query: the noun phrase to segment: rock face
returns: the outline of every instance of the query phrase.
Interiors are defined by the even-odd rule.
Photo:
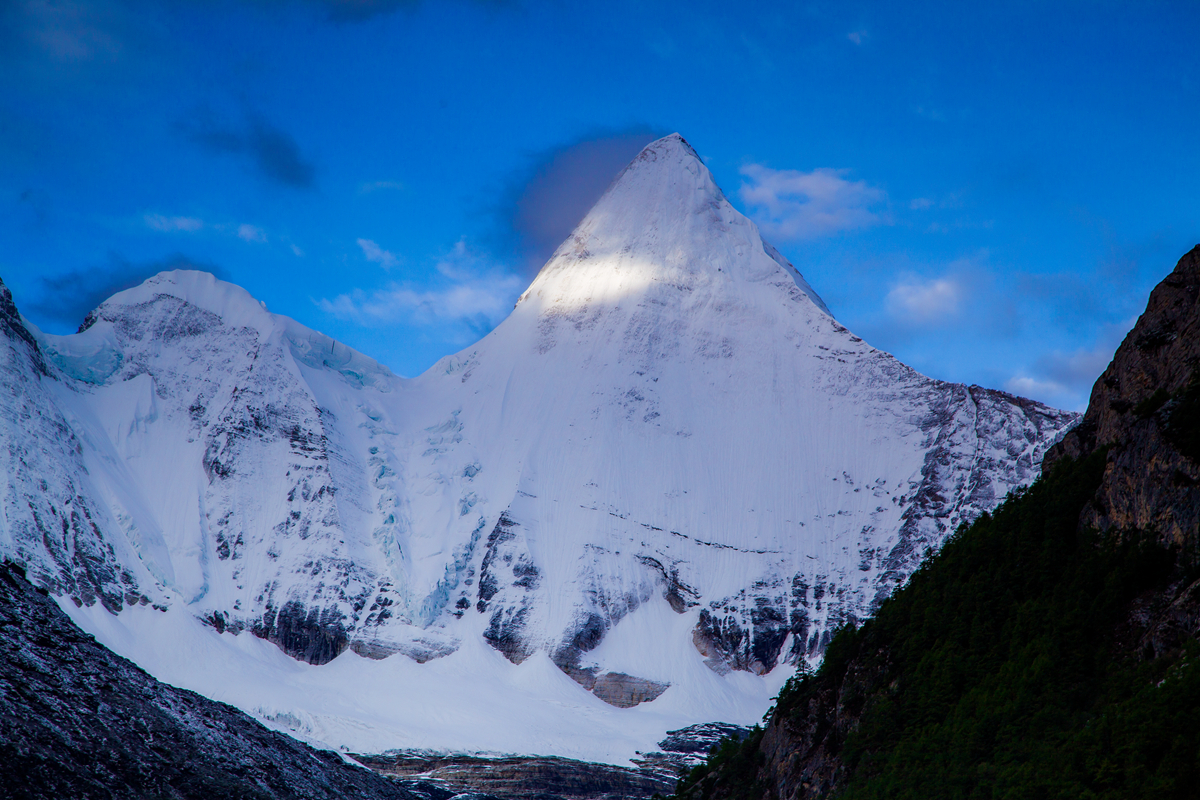
[[[262,798],[340,798],[430,800],[428,793],[416,793],[360,767],[352,766],[335,753],[318,751],[264,727],[237,709],[158,682],[128,661],[111,653],[77,628],[44,593],[35,589],[15,566],[0,565],[0,770],[0,795],[12,798]]]
[[[56,593],[65,593],[85,604],[101,603],[111,611],[118,611],[128,603],[147,603],[141,587],[150,581],[138,578],[137,558],[122,537],[113,535],[118,529],[117,522],[95,490],[95,483],[85,465],[85,445],[60,407],[53,392],[60,387],[43,352],[13,304],[9,290],[0,283],[0,369],[4,390],[0,395],[0,468],[7,479],[0,483],[0,507],[3,513],[0,529],[0,555],[25,565],[33,582]]]
[[[750,728],[719,722],[700,724],[669,732],[658,744],[660,751],[642,754],[634,760],[637,769],[552,757],[482,757],[431,754],[427,752],[396,752],[377,755],[355,755],[357,760],[384,775],[404,779],[406,786],[440,789],[455,793],[479,793],[497,798],[517,800],[634,800],[666,794],[673,789],[681,772],[701,761],[711,748],[726,737],[741,738],[749,732]]]
[[[592,692],[603,701],[620,708],[629,708],[644,702],[652,701],[669,688],[669,684],[656,682],[616,672],[606,672],[598,677],[592,685]]]
[[[1146,309],[1094,387],[1087,412],[1080,424],[1047,454],[1046,466],[1065,455],[1077,457],[1093,452],[1097,447],[1110,447],[1105,477],[1094,503],[1086,508],[1080,524],[1115,533],[1132,530],[1155,531],[1163,542],[1194,550],[1200,542],[1200,414],[1200,245],[1182,257],[1174,270],[1152,291]]]
[[[711,750],[725,740],[740,742],[751,732],[751,728],[722,722],[696,724],[682,729],[668,731],[666,738],[657,743],[660,750],[639,754],[631,761],[643,769],[655,771],[674,779],[684,774],[691,768],[703,762]]]
[[[376,756],[356,756],[362,763],[383,774],[442,788],[449,793],[482,795],[509,800],[642,800],[668,792],[674,787],[674,776],[666,776],[650,770],[639,770],[553,757],[523,757],[487,758],[396,753]]]
[[[1096,529],[1114,537],[1150,531],[1161,543],[1176,549],[1185,562],[1195,564],[1200,554],[1200,248],[1199,244],[1180,259],[1174,270],[1151,292],[1146,309],[1094,387],[1087,412],[1080,424],[1047,453],[1045,468],[1064,456],[1077,458],[1107,447],[1107,462],[1101,485],[1081,516],[1079,525]],[[1140,599],[1131,611],[1124,645],[1148,659],[1176,653],[1185,641],[1200,635],[1200,581],[1182,580]]]
[[[596,698],[620,709],[643,703],[671,707],[664,728],[720,719],[754,721],[778,680],[753,678],[821,656],[835,627],[870,613],[948,534],[1037,477],[1043,454],[1077,416],[1000,392],[931,380],[868,345],[840,324],[807,282],[726,199],[691,146],[676,134],[652,143],[629,165],[549,261],[503,323],[484,339],[411,381],[287,318],[271,314],[243,290],[198,272],[166,272],[105,301],[73,336],[45,336],[20,317],[7,294],[0,303],[0,553],[24,565],[37,585],[118,612],[132,604],[186,609],[218,634],[248,632],[315,666],[342,656],[412,659],[431,675],[457,676],[448,658],[484,644],[511,663],[487,662],[485,682],[550,663],[569,678],[579,726]],[[313,735],[341,735],[379,722],[336,720]],[[463,725],[463,748],[493,749],[472,740],[476,727]]]

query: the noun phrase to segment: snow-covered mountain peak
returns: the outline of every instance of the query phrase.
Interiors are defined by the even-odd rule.
[[[161,272],[141,284],[113,295],[90,313],[76,335],[58,336],[37,332],[38,341],[55,364],[67,375],[95,385],[109,381],[129,355],[130,341],[160,353],[178,343],[197,339],[207,330],[249,335],[253,347],[285,347],[296,361],[311,368],[332,370],[356,386],[370,386],[388,392],[401,380],[384,365],[288,317],[272,313],[246,290],[200,270],[175,270]],[[38,330],[26,321],[29,329]]]
[[[774,307],[782,300],[803,298],[826,316],[829,310],[796,269],[762,238],[756,226],[730,204],[693,148],[677,133],[648,144],[620,175],[543,268],[518,305],[531,302],[538,316],[594,314],[628,303],[650,302],[677,308],[688,316],[701,307]]]
[[[103,310],[149,304],[164,296],[176,298],[191,306],[219,317],[230,327],[255,329],[264,339],[276,326],[274,315],[267,311],[266,306],[241,287],[219,279],[210,273],[202,271],[177,269],[158,273],[137,286],[115,294],[89,315],[83,326],[84,330],[104,315]]]

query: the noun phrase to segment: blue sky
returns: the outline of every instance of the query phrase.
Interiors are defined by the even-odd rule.
[[[728,195],[803,272],[841,321],[870,342],[934,377],[1006,389],[1077,409],[1154,286],[1200,238],[1200,57],[1195,48],[1200,6],[1193,2],[866,3],[440,2],[281,0],[152,3],[139,0],[0,0],[0,272],[26,316],[50,332],[70,332],[102,297],[172,265],[195,265],[242,285],[272,308],[336,337],[409,376],[474,341],[502,319],[548,252],[641,144],[677,130],[697,148]]]

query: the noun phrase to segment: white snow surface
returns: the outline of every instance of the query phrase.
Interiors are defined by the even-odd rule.
[[[400,656],[375,661],[348,650],[321,667],[290,658],[273,645],[249,634],[217,634],[194,618],[185,608],[171,608],[165,613],[139,605],[114,616],[99,605],[78,607],[63,595],[59,606],[81,627],[110,649],[127,657],[159,679],[242,709],[263,723],[316,746],[356,753],[374,753],[395,749],[494,755],[509,754],[553,755],[628,766],[634,753],[655,751],[665,732],[704,720],[727,720],[746,725],[756,724],[789,673],[782,669],[763,679],[743,672],[722,678],[703,665],[695,651],[684,649],[684,636],[674,636],[676,652],[656,654],[671,661],[675,672],[688,678],[653,702],[626,709],[616,708],[585,692],[541,653],[516,666],[480,639],[469,640],[452,655],[424,665]],[[676,617],[655,633],[681,628],[686,621]]]
[[[675,134],[643,149],[552,257],[503,323],[478,343],[411,380],[265,307],[240,288],[198,272],[165,272],[104,302],[74,336],[9,333],[0,349],[0,456],[4,470],[0,554],[24,563],[81,626],[164,681],[225,701],[311,741],[359,752],[404,748],[551,754],[616,763],[653,748],[666,730],[700,722],[756,723],[797,662],[818,660],[833,627],[863,617],[952,532],[1036,477],[1043,452],[1078,418],[1008,394],[927,379],[845,330],[803,278],[724,197],[689,144]],[[588,690],[612,678],[631,682],[642,704],[620,709]]]

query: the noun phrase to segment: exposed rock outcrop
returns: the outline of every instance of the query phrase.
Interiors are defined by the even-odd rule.
[[[670,685],[618,672],[607,672],[598,676],[591,690],[595,695],[609,704],[622,708],[629,708],[644,702],[652,701],[662,694]]]
[[[751,728],[722,722],[710,722],[668,731],[666,738],[657,743],[661,751],[641,753],[631,761],[645,770],[657,771],[667,776],[675,776],[683,774],[690,768],[702,763],[711,750],[725,740],[740,742],[751,732]]]
[[[671,731],[658,744],[662,751],[642,754],[634,761],[638,769],[552,757],[525,756],[483,757],[433,754],[426,752],[400,751],[376,755],[355,755],[357,760],[383,774],[405,779],[407,786],[432,787],[455,793],[471,793],[508,800],[531,798],[548,800],[635,800],[669,792],[681,771],[700,762],[713,746],[728,736],[739,740],[749,734],[750,728],[721,722],[711,722]]]
[[[638,770],[605,764],[598,764],[557,757],[526,757],[516,756],[492,758],[407,752],[398,752],[372,756],[358,755],[357,760],[383,774],[443,787],[449,792],[480,794],[508,800],[638,800],[669,792],[674,784],[674,776],[661,774],[653,770]]]
[[[1094,502],[1085,509],[1080,524],[1113,533],[1136,530],[1156,532],[1162,542],[1194,550],[1200,542],[1200,449],[1196,438],[1200,426],[1200,258],[1200,245],[1182,257],[1174,270],[1151,293],[1147,307],[1094,387],[1088,409],[1079,425],[1048,452],[1044,465],[1048,467],[1064,456],[1083,457],[1100,447],[1109,447],[1107,470]]]

